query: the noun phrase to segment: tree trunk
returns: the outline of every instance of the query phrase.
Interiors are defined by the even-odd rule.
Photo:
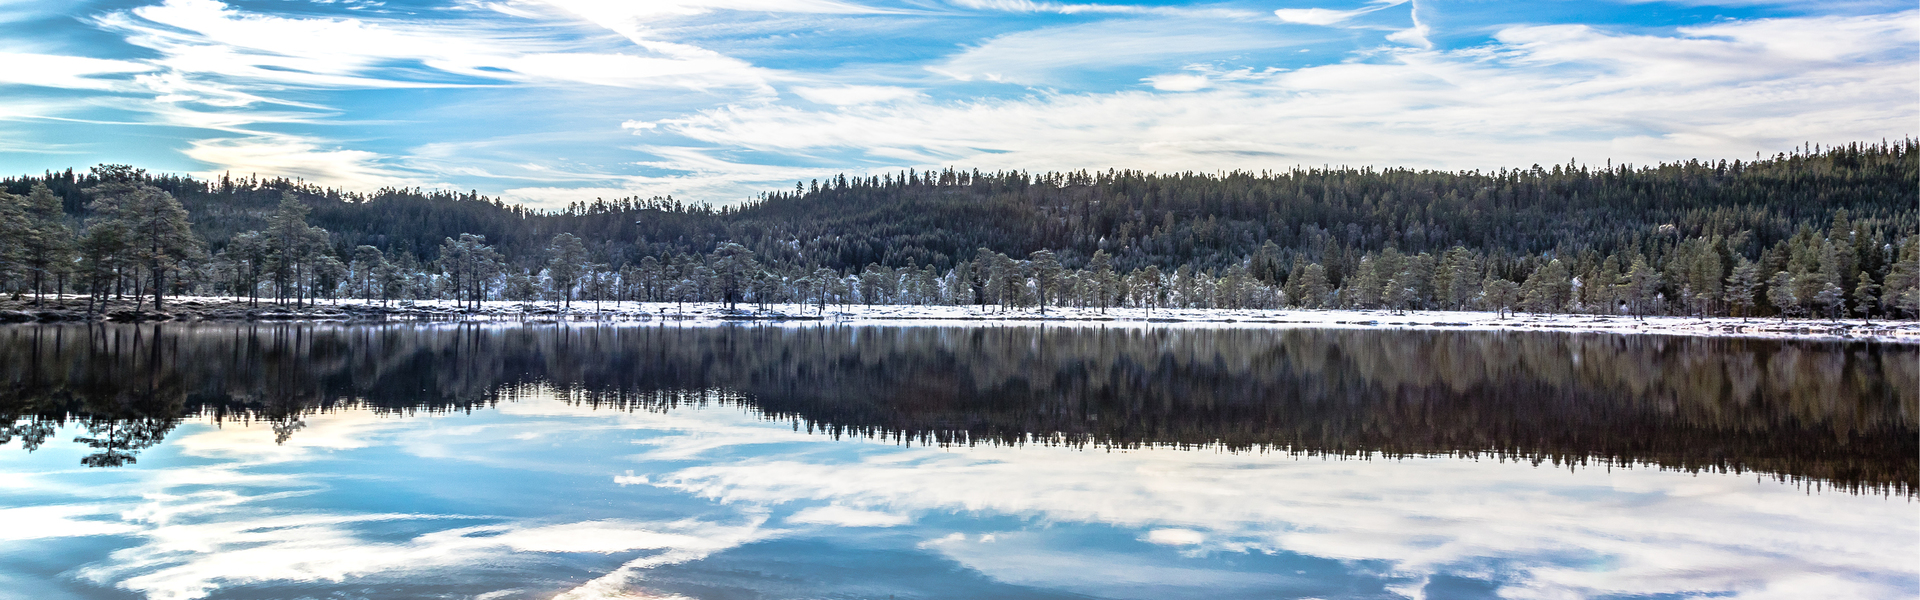
[[[155,311],[158,312],[162,310],[162,302],[164,286],[164,270],[160,267],[159,262],[156,260],[151,263],[150,268],[153,275],[154,288],[153,289],[155,304]]]

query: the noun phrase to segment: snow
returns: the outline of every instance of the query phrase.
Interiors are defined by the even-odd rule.
[[[1174,309],[1049,307],[1044,315],[1035,308],[1001,311],[997,307],[898,305],[827,305],[823,315],[818,305],[774,304],[764,308],[745,303],[730,311],[721,303],[577,302],[564,312],[555,302],[483,301],[478,311],[465,311],[454,301],[391,302],[390,307],[405,316],[472,321],[523,321],[590,320],[664,322],[697,325],[748,321],[793,324],[818,323],[877,325],[1005,326],[1047,324],[1155,328],[1317,328],[1506,331],[1535,331],[1820,340],[1853,340],[1920,345],[1920,322],[1806,319],[1648,316],[1642,317],[1578,314],[1508,314],[1504,318],[1492,312],[1268,309]],[[323,302],[316,307],[367,305],[365,301],[343,300],[338,303]]]

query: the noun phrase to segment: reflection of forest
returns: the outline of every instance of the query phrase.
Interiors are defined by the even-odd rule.
[[[0,423],[0,444],[19,436],[29,450],[43,444],[55,425],[78,419],[90,433],[77,441],[97,448],[88,465],[124,465],[187,416],[268,420],[281,441],[294,434],[304,413],[348,407],[388,411],[463,410],[490,404],[532,386],[548,386],[577,401],[615,409],[665,409],[690,397],[737,397],[769,417],[834,434],[881,435],[927,443],[1220,444],[1230,448],[1337,454],[1484,454],[1532,461],[1646,463],[1681,469],[1756,471],[1858,489],[1914,493],[1920,486],[1920,348],[1894,345],[1596,335],[1327,330],[1157,330],[1074,327],[684,327],[213,325],[0,327]]]

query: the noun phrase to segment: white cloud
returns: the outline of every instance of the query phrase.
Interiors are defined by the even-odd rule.
[[[1394,6],[1403,4],[1411,0],[1380,0],[1360,9],[1340,10],[1317,8],[1295,9],[1277,9],[1273,11],[1274,15],[1285,22],[1321,26],[1329,26],[1343,23],[1354,18]]]
[[[651,478],[655,484],[739,505],[766,506],[823,500],[909,512],[962,512],[1022,516],[1049,522],[1099,523],[1146,530],[1143,541],[1205,552],[1291,552],[1344,561],[1385,561],[1393,575],[1414,580],[1476,562],[1497,561],[1510,578],[1507,597],[1581,597],[1731,590],[1761,598],[1782,582],[1883,595],[1898,585],[1870,574],[1909,572],[1903,552],[1916,532],[1898,501],[1840,493],[1811,495],[1787,485],[1732,475],[1693,475],[1642,469],[1583,469],[1575,473],[1517,463],[1456,459],[1340,460],[1166,449],[1101,452],[1061,446],[935,448],[864,454],[853,463],[831,457],[826,448],[792,449],[767,458],[710,463]],[[1099,596],[1117,586],[1173,579],[1218,582],[1219,571],[1196,572],[1129,559],[1067,554],[1028,534],[996,534],[990,545],[954,535],[927,545],[998,580],[1068,587],[1067,591]],[[1568,568],[1559,561],[1566,552],[1587,553],[1605,569]],[[1889,519],[1906,524],[1888,530]]]
[[[906,524],[911,521],[908,516],[883,512],[857,509],[836,504],[805,509],[785,519],[790,523],[834,525],[845,527],[888,527]]]
[[[634,49],[639,54],[569,51],[585,42],[522,34],[509,24],[283,17],[242,12],[215,0],[168,0],[163,4],[100,17],[102,26],[127,34],[130,42],[162,52],[156,64],[175,71],[239,86],[247,82],[328,88],[437,87],[500,80],[515,82],[564,82],[625,87],[652,85],[705,89],[720,86],[763,87],[761,73],[749,64],[690,46],[645,40]],[[475,78],[464,83],[448,76]]]
[[[580,15],[593,15],[595,19],[647,20],[668,17],[690,16],[722,11],[781,13],[839,14],[880,14],[894,11],[853,3],[830,0],[651,0],[644,2],[634,2],[619,0],[539,0]]]
[[[1200,19],[1123,19],[1047,28],[997,36],[927,68],[933,72],[962,80],[981,80],[1036,85],[1051,85],[1059,73],[1074,70],[1157,64],[1188,57],[1302,45],[1316,40],[1297,37],[1283,37],[1273,32],[1241,26],[1223,26],[1220,22]]]
[[[0,84],[13,84],[72,89],[107,90],[126,87],[122,81],[101,77],[151,71],[154,67],[135,61],[100,59],[76,56],[0,52]]]
[[[1167,528],[1165,529],[1156,529],[1148,532],[1146,540],[1151,543],[1163,545],[1188,546],[1202,544],[1206,539],[1206,534],[1188,529]]]
[[[900,100],[917,97],[921,93],[912,89],[890,86],[876,86],[850,85],[834,87],[796,87],[793,91],[803,98],[815,103],[840,106],[867,104]]]
[[[953,5],[974,10],[1032,13],[1091,14],[1107,13],[1118,14],[1153,14],[1177,16],[1200,16],[1220,18],[1245,18],[1258,14],[1254,12],[1220,7],[1181,7],[1114,4],[1037,2],[1030,0],[951,0]]]
[[[1,541],[116,534],[139,541],[71,572],[81,580],[131,591],[153,600],[193,600],[227,587],[283,582],[406,581],[483,564],[510,567],[539,565],[549,554],[649,552],[602,577],[559,596],[563,598],[615,598],[647,568],[693,560],[779,532],[762,528],[766,516],[750,510],[736,511],[733,520],[536,520],[450,514],[356,513],[285,503],[333,485],[323,477],[279,473],[289,461],[318,459],[315,450],[349,450],[396,443],[431,443],[434,436],[492,440],[485,426],[449,427],[445,415],[421,415],[400,419],[359,411],[341,411],[306,416],[307,425],[285,445],[276,445],[271,432],[261,426],[185,427],[169,443],[217,463],[145,470],[125,483],[77,490],[70,482],[19,481],[49,496],[88,495],[91,502],[0,509],[0,515],[22,525],[0,533]],[[576,422],[531,420],[513,431],[581,431]],[[522,415],[580,415],[580,408],[549,401],[537,404],[558,410],[521,411]],[[367,535],[397,522],[429,530],[409,536]],[[474,519],[500,522],[468,526]],[[501,408],[533,407],[527,402]]]
[[[427,181],[398,167],[392,166],[379,154],[367,151],[337,148],[323,148],[317,141],[291,136],[258,136],[241,138],[215,138],[194,141],[183,153],[190,158],[214,166],[195,175],[207,178],[217,177],[223,173],[250,174],[301,179],[318,185],[356,190],[370,190],[382,187],[437,187],[443,184]]]
[[[139,530],[135,526],[112,519],[113,511],[111,506],[68,504],[15,507],[0,507],[0,522],[8,523],[8,527],[0,528],[0,541],[9,542],[56,538],[127,534]]]
[[[1201,90],[1211,86],[1212,82],[1206,75],[1187,73],[1177,73],[1159,75],[1143,79],[1155,89],[1163,91],[1185,92]]]
[[[1028,169],[1129,168],[1163,171],[1282,168],[1300,164],[1377,164],[1440,168],[1496,168],[1574,157],[1597,163],[1609,158],[1640,163],[1696,157],[1736,158],[1809,140],[1847,141],[1909,134],[1919,113],[1911,95],[1920,78],[1913,68],[1916,12],[1895,15],[1730,22],[1681,30],[1677,35],[1625,35],[1579,26],[1514,27],[1499,31],[1493,45],[1459,50],[1384,49],[1374,59],[1245,76],[1199,91],[1165,95],[1134,91],[949,102],[920,99],[850,110],[806,110],[780,105],[727,106],[661,122],[662,129],[717,148],[742,148],[781,155],[851,152],[924,166]]]
[[[359,496],[315,493],[354,479],[313,476],[344,471],[338,466],[289,465],[264,427],[221,429],[190,423],[171,442],[218,464],[187,464],[128,473],[130,482],[99,488],[52,480],[5,482],[47,497],[93,495],[85,501],[0,516],[51,521],[139,539],[137,544],[73,571],[81,578],[167,600],[189,600],[229,587],[268,582],[381,584],[427,577],[458,577],[464,568],[551,565],[551,553],[643,553],[623,566],[559,596],[575,600],[628,597],[654,567],[696,560],[748,543],[836,527],[885,526],[998,581],[1104,596],[1153,585],[1254,586],[1274,575],[1175,563],[1134,549],[1061,545],[1054,525],[1080,523],[1136,530],[1142,543],[1175,547],[1185,555],[1287,552],[1377,565],[1417,587],[1426,576],[1475,563],[1506,568],[1503,597],[1537,598],[1731,591],[1742,597],[1890,597],[1905,593],[1916,527],[1909,503],[1896,498],[1807,490],[1736,474],[1687,474],[1644,469],[1565,469],[1489,460],[1446,458],[1350,460],[1162,448],[1111,451],[1042,445],[932,448],[811,435],[726,404],[661,412],[596,410],[536,393],[478,415],[384,418],[348,411],[313,415],[293,441],[310,461],[327,449],[347,450],[397,444],[400,452],[536,472],[604,476],[605,463],[582,467],[573,451],[529,452],[507,440],[544,440],[609,429],[630,430],[602,441],[638,439],[624,485],[650,485],[712,501],[691,503],[702,519],[573,518],[558,506],[546,520],[461,515],[343,512],[324,503]],[[952,521],[916,529],[912,514],[1016,516],[1033,527],[948,535]],[[799,507],[786,521],[821,528],[769,529],[767,515],[788,506]],[[30,525],[24,537],[66,534]]]

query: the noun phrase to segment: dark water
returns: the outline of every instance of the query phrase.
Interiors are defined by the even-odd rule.
[[[0,523],[0,598],[444,598],[1044,598],[1909,597],[1920,592],[1920,348],[1880,344],[1477,332],[1051,327],[185,325],[0,327]]]

